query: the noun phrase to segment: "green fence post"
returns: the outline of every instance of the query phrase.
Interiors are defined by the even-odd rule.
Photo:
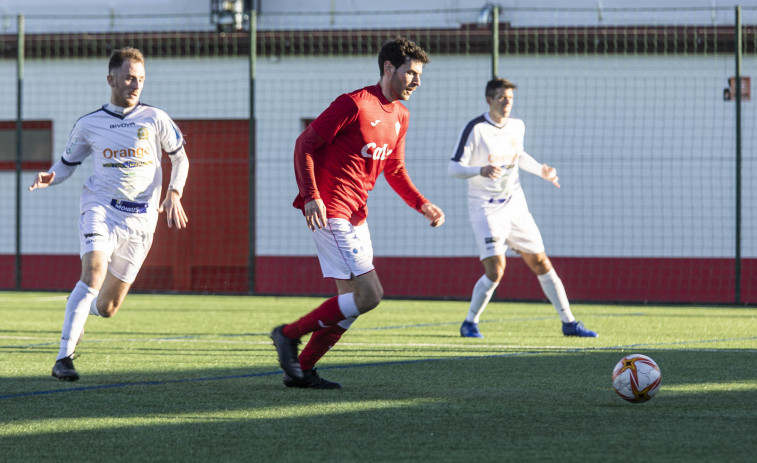
[[[499,43],[499,6],[493,6],[492,11],[492,78],[497,78],[499,73],[498,72],[498,65]]]
[[[22,108],[22,97],[24,66],[24,15],[18,15],[17,48],[17,110],[16,133],[16,160],[15,167],[16,187],[15,210],[15,285],[17,290],[21,289],[22,282],[21,241],[21,197],[22,189],[21,182],[23,145],[22,140],[23,131],[22,126],[23,121]]]
[[[735,97],[736,118],[735,122],[736,136],[735,142],[736,152],[736,210],[735,239],[735,304],[741,303],[741,219],[741,167],[742,163],[741,136],[741,70],[742,48],[741,13],[740,6],[736,5],[735,10]]]
[[[248,205],[248,234],[249,238],[248,263],[248,289],[249,293],[255,293],[255,283],[256,265],[255,261],[256,253],[256,185],[255,181],[256,165],[256,133],[255,110],[255,88],[256,66],[256,29],[257,13],[255,9],[251,9],[249,13],[250,32],[249,73],[249,142],[248,150],[249,154],[248,169],[248,186],[249,190]]]

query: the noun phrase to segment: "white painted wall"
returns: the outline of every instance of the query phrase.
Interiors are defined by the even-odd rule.
[[[531,209],[541,227],[549,254],[556,256],[730,257],[734,247],[734,103],[722,101],[722,90],[734,69],[731,56],[646,57],[624,56],[594,57],[502,57],[501,74],[519,84],[513,115],[526,121],[526,148],[536,159],[557,166],[563,187],[560,191],[529,175],[524,182]],[[410,100],[411,122],[407,143],[408,169],[418,188],[447,212],[447,223],[441,229],[430,229],[424,219],[405,205],[382,181],[371,195],[369,220],[377,255],[467,256],[476,254],[467,218],[464,181],[447,177],[446,170],[453,146],[465,122],[485,111],[483,88],[490,72],[488,57],[436,56],[423,72],[422,86]],[[290,206],[296,191],[291,160],[294,141],[301,130],[301,118],[316,117],[338,94],[377,82],[378,74],[374,57],[353,58],[290,58],[259,61],[256,88],[258,129],[257,252],[262,255],[314,255],[313,246],[301,215]],[[242,59],[150,59],[143,101],[165,109],[176,119],[245,118],[248,110],[247,61]],[[64,149],[69,130],[77,118],[104,103],[109,96],[103,60],[29,60],[26,64],[24,115],[27,119],[53,119],[55,159]],[[90,167],[85,165],[67,182],[44,191],[23,194],[23,253],[78,254],[76,228],[79,192]],[[757,101],[743,103],[744,152],[743,256],[757,257],[755,105]],[[0,181],[0,254],[14,252],[13,210],[15,186],[13,172],[1,172]],[[0,60],[0,120],[15,120],[15,63]],[[745,57],[744,74],[757,78],[757,58]],[[32,172],[24,174],[23,185],[31,183]],[[192,227],[214,227],[194,221]]]

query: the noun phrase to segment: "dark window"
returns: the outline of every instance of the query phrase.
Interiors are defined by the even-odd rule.
[[[22,170],[46,170],[51,166],[53,157],[52,148],[52,121],[24,121],[22,125]],[[14,170],[16,161],[16,121],[0,121],[0,170]]]

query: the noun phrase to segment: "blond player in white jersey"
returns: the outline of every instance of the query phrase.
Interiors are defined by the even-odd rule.
[[[74,352],[82,333],[88,315],[111,317],[118,311],[150,249],[159,214],[165,210],[169,227],[186,228],[188,220],[180,200],[187,176],[189,162],[183,147],[185,138],[168,115],[161,110],[138,102],[145,80],[144,57],[138,49],[127,47],[112,52],[107,79],[112,91],[110,103],[78,120],[71,132],[65,154],[46,172],[39,172],[29,191],[64,182],[87,157],[92,156],[93,173],[84,184],[80,202],[79,230],[82,271],[80,279],[67,299],[59,353],[51,375],[61,381],[75,381],[80,378],[73,365]],[[161,204],[162,178],[161,158],[164,150],[172,162],[171,179],[165,199]]]
[[[572,314],[564,287],[546,254],[540,231],[529,211],[519,178],[519,169],[536,175],[560,187],[555,168],[539,163],[523,149],[525,128],[524,121],[510,117],[516,85],[506,79],[496,78],[487,83],[485,93],[489,111],[469,122],[462,131],[448,168],[450,176],[468,180],[468,194],[469,214],[485,273],[474,286],[468,314],[460,329],[461,337],[484,338],[478,327],[480,317],[505,273],[505,253],[508,247],[519,253],[527,265],[536,275],[545,294],[557,311],[562,321],[562,331],[565,336],[597,337],[596,333],[585,328]]]

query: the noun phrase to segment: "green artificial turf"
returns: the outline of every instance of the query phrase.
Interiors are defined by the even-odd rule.
[[[752,461],[757,450],[757,309],[737,307],[664,307],[573,304],[573,313],[601,337],[594,339],[565,338],[557,315],[548,304],[491,303],[479,324],[485,339],[460,338],[458,328],[467,311],[467,302],[384,300],[377,309],[361,317],[318,365],[321,376],[344,385],[338,392],[285,388],[268,334],[275,325],[292,321],[318,305],[323,299],[313,298],[131,294],[113,319],[89,318],[75,364],[82,380],[64,384],[49,377],[57,353],[66,293],[2,292],[0,302],[0,462],[55,460],[94,461],[325,461],[329,462],[468,461],[687,461]],[[651,356],[662,369],[662,387],[656,397],[644,404],[628,404],[614,393],[609,379],[616,361],[630,352]]]

